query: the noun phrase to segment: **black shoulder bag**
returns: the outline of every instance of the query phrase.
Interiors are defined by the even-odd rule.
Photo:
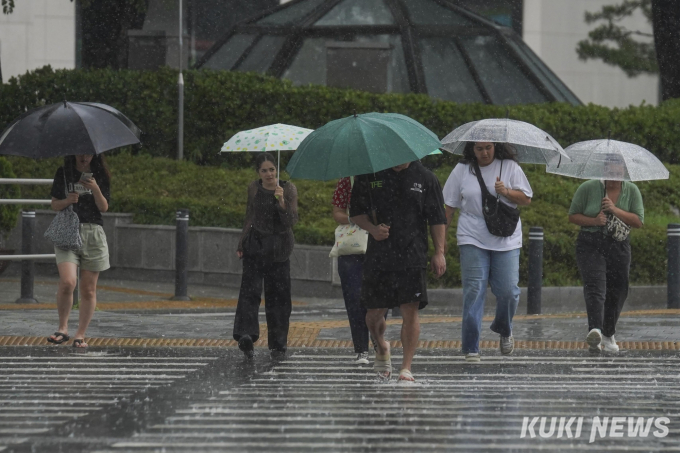
[[[500,195],[494,196],[489,192],[482,178],[480,169],[476,161],[473,162],[474,170],[482,192],[482,208],[485,221],[488,231],[493,235],[501,237],[509,237],[514,233],[519,219],[520,213],[519,209],[510,206],[500,201]],[[501,176],[503,160],[501,160],[501,167],[499,177]]]

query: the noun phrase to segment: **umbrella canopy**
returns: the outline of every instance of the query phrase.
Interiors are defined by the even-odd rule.
[[[530,163],[547,164],[553,156],[561,155],[565,159],[569,158],[556,140],[544,131],[529,123],[508,119],[485,119],[464,124],[451,132],[442,140],[442,149],[462,156],[464,148],[468,142],[491,142],[512,144],[517,152],[518,161],[524,163]]]
[[[124,115],[114,108],[104,104],[71,102],[63,102],[35,109],[23,115],[13,122],[0,136],[0,154],[21,156],[33,158],[45,158],[83,154],[98,154],[115,148],[139,143],[141,132],[137,126]]]
[[[639,181],[663,179],[669,179],[669,172],[658,158],[649,151],[635,144],[607,139],[602,139],[575,143],[565,149],[572,162],[562,162],[559,166],[556,158],[547,165],[546,172],[583,179],[598,179],[628,181]]]
[[[284,124],[274,124],[249,130],[239,132],[229,139],[222,147],[221,152],[248,152],[283,151],[296,150],[300,144],[313,130]]]
[[[292,178],[326,180],[371,173],[420,159],[428,155],[442,145],[434,133],[416,121],[404,115],[388,113],[367,113],[332,121],[310,134],[298,148],[287,166],[287,170]]]

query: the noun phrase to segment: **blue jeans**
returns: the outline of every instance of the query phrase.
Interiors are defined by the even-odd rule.
[[[360,299],[362,282],[363,264],[365,255],[361,254],[356,254],[352,255],[338,256],[338,272],[341,280],[341,284],[353,342],[355,353],[368,352],[369,333],[366,323],[366,309],[361,303]]]
[[[493,331],[505,337],[512,335],[512,321],[518,305],[520,292],[518,285],[519,275],[519,262],[520,248],[508,251],[494,251],[482,249],[473,245],[459,245],[464,304],[463,309],[462,332],[462,353],[479,353],[479,341],[484,308],[487,284],[490,284],[492,292],[496,296],[497,302],[495,318],[490,327]]]

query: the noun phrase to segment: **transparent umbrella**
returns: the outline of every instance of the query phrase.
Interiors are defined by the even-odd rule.
[[[669,172],[660,160],[649,151],[635,144],[607,139],[602,139],[575,143],[567,147],[565,151],[572,162],[561,162],[558,167],[559,160],[554,158],[547,164],[546,172],[583,179],[597,179],[627,181],[640,181],[664,179],[669,179]]]
[[[494,142],[511,144],[517,152],[517,158],[519,162],[528,163],[547,164],[552,158],[561,156],[563,161],[568,161],[568,157],[564,150],[554,138],[544,131],[529,123],[508,119],[485,119],[464,124],[451,132],[442,140],[442,149],[462,156],[465,145],[469,142]]]

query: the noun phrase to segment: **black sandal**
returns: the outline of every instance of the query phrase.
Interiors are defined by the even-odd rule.
[[[54,344],[61,344],[65,342],[70,340],[69,336],[63,333],[59,332],[55,332],[53,335],[55,338],[60,336],[63,338],[60,340],[54,339],[50,337],[47,337],[47,341]]]
[[[74,339],[73,342],[72,346],[75,348],[87,348],[88,346],[89,345],[84,346],[80,346],[86,341],[83,339]]]

